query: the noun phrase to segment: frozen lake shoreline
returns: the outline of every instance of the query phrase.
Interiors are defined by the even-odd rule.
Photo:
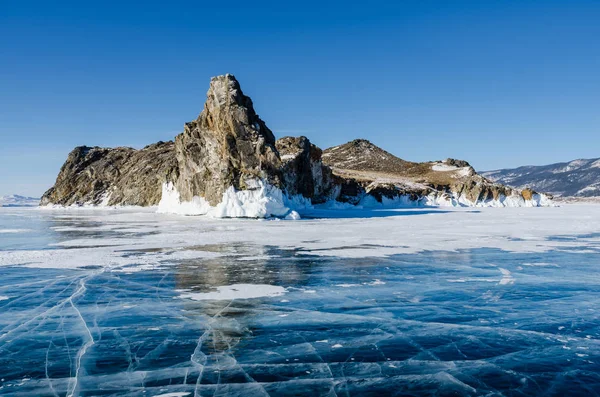
[[[600,385],[600,221],[600,205],[566,205],[554,208],[399,209],[353,213],[320,213],[330,218],[293,221],[206,218],[156,214],[146,210],[73,210],[0,209],[0,373],[0,394],[31,395],[184,395],[359,395],[397,391],[427,395],[565,395],[595,395]]]

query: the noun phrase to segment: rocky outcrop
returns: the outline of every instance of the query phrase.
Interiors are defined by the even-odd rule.
[[[334,175],[344,181],[344,190],[349,191],[340,198],[354,203],[359,195],[370,195],[380,202],[387,199],[402,197],[410,201],[418,201],[424,198],[433,203],[443,202],[459,205],[502,205],[506,199],[512,200],[510,205],[533,200],[538,196],[536,192],[529,190],[519,191],[491,181],[476,173],[467,161],[448,158],[443,161],[416,163],[403,160],[395,156],[364,139],[360,139],[327,149],[323,153],[323,162],[332,168]],[[353,197],[354,192],[357,196]]]
[[[308,138],[302,136],[300,137],[285,137],[276,141],[276,147],[279,153],[282,165],[281,170],[285,189],[289,195],[301,195],[312,200],[313,203],[319,203],[327,201],[331,197],[333,193],[332,189],[334,185],[331,169],[322,163],[322,150],[309,142]]]
[[[183,201],[190,201],[195,196],[203,197],[213,206],[221,201],[223,193],[231,186],[238,190],[248,189],[247,180],[261,179],[276,187],[283,187],[280,169],[281,163],[275,144],[275,137],[271,131],[255,112],[251,99],[244,95],[236,78],[230,74],[212,78],[203,110],[197,120],[187,123],[183,133],[175,138],[175,149],[179,170],[179,176],[175,184]]]
[[[243,93],[237,80],[231,74],[212,78],[204,107],[197,119],[185,124],[183,132],[176,137],[174,142],[159,142],[139,150],[124,147],[106,148],[81,146],[74,149],[61,169],[54,186],[44,194],[40,204],[77,205],[159,205],[159,211],[220,216],[264,217],[274,215],[295,218],[298,214],[291,210],[294,205],[309,206],[334,200],[355,204],[392,201],[401,198],[405,203],[431,205],[446,203],[453,205],[478,205],[493,202],[504,203],[506,197],[517,197],[522,202],[535,200],[538,195],[532,191],[521,192],[490,181],[479,175],[466,161],[453,159],[443,161],[419,163],[403,160],[363,139],[359,139],[322,151],[305,137],[285,137],[276,141],[273,133],[255,111],[251,99]]]
[[[178,171],[173,142],[160,142],[148,146],[140,150],[127,147],[107,148],[80,146],[75,148],[68,156],[58,175],[55,185],[42,196],[41,205],[54,204],[66,206],[87,204],[96,205],[133,205],[146,206],[157,205],[161,198],[163,183],[175,177]]]

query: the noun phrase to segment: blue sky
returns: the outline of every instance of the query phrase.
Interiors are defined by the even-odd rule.
[[[454,157],[468,160],[479,170],[556,162],[585,157],[600,157],[600,1],[485,1],[311,2],[178,2],[96,2],[0,0],[0,195],[14,193],[38,195],[51,186],[69,150],[78,145],[141,147],[158,140],[170,140],[201,111],[211,75],[235,73],[245,93],[252,97],[257,111],[277,136],[304,135],[323,148],[363,136],[405,160],[421,161]]]

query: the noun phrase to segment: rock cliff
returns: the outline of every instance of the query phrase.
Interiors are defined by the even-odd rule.
[[[323,162],[332,168],[333,172],[342,182],[342,192],[349,191],[339,199],[355,203],[361,196],[370,195],[381,203],[384,197],[391,200],[402,197],[409,201],[417,201],[424,199],[433,204],[443,204],[473,206],[536,205],[531,200],[542,199],[537,193],[527,189],[522,191],[510,188],[487,179],[480,175],[464,160],[448,159],[441,161],[417,163],[403,160],[395,156],[364,139],[359,139],[327,149],[323,153]]]
[[[279,153],[282,164],[281,170],[283,177],[284,187],[288,194],[293,195],[301,195],[312,200],[312,203],[321,203],[326,201],[335,195],[333,189],[335,185],[332,174],[331,169],[322,163],[322,150],[310,142],[305,136],[300,137],[285,137],[276,141],[276,147]]]
[[[335,200],[358,204],[370,199],[379,202],[402,199],[405,204],[428,205],[480,205],[489,203],[503,205],[540,204],[535,201],[538,195],[531,191],[518,191],[490,181],[481,176],[465,161],[450,159],[438,162],[417,163],[403,160],[364,140],[357,140],[322,151],[305,137],[285,137],[278,140],[256,112],[251,99],[243,93],[238,81],[231,74],[212,78],[204,107],[198,118],[185,124],[184,131],[171,142],[159,142],[139,150],[124,147],[108,148],[80,146],[74,149],[61,169],[54,186],[45,193],[41,205],[159,205],[160,211],[221,216],[295,216],[291,208],[317,204]]]
[[[55,204],[64,206],[79,205],[131,205],[148,206],[157,205],[161,198],[163,183],[176,177],[178,171],[173,142],[159,142],[138,150],[126,147],[107,148],[80,146],[71,151],[60,171],[54,186],[42,196],[41,205]]]
[[[203,111],[197,120],[187,123],[182,134],[178,135],[175,140],[175,151],[179,168],[179,176],[175,184],[183,201],[189,201],[195,196],[204,197],[213,207],[221,201],[223,193],[231,186],[238,190],[246,190],[247,180],[262,179],[274,186],[282,187],[281,162],[275,144],[275,137],[271,131],[255,112],[250,98],[244,95],[237,80],[231,75],[212,77]]]

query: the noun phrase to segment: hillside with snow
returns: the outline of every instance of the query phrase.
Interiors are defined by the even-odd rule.
[[[524,188],[528,187],[541,192],[550,193],[556,196],[565,197],[593,197],[600,196],[600,158],[593,159],[579,159],[568,162],[539,166],[524,166],[512,169],[505,169],[482,172],[484,176],[497,182],[517,188]]]

